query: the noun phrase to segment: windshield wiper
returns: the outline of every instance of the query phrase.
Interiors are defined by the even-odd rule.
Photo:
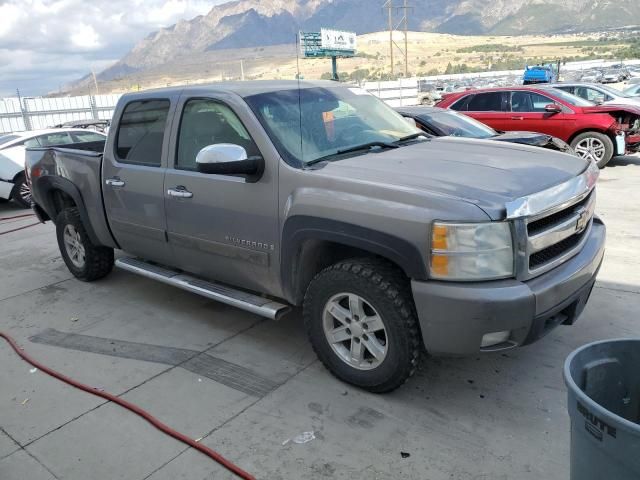
[[[423,132],[418,132],[401,138],[394,142],[394,144],[397,144],[412,140],[417,138],[422,137],[428,138],[429,135]]]
[[[394,143],[385,142],[381,141],[374,141],[363,144],[339,150],[334,153],[306,162],[305,166],[310,166],[331,159],[331,158],[345,154],[352,153],[360,151],[369,150],[373,148],[385,148],[394,149],[400,147]]]

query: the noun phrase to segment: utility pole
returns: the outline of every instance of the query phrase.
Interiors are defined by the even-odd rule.
[[[21,96],[19,89],[16,89],[16,93],[18,100],[22,118],[26,130],[32,130],[32,126],[30,121],[30,117],[28,113],[28,110],[26,102],[23,102],[23,98]]]
[[[241,80],[243,81],[245,80],[245,76],[244,69],[243,59],[241,59],[240,62],[241,76]]]
[[[390,59],[391,75],[394,76],[394,52],[393,29],[393,0],[387,0],[386,5],[388,9],[388,20],[389,26],[390,44],[389,42],[390,50]]]
[[[388,10],[389,37],[390,49],[390,59],[391,75],[393,76],[395,72],[394,58],[395,50],[398,49],[404,57],[404,74],[406,78],[409,72],[408,65],[408,24],[409,10],[413,9],[408,4],[408,0],[403,0],[403,5],[396,7],[393,4],[393,0],[387,0],[382,7]],[[394,40],[393,35],[394,30],[398,29],[402,25],[404,36],[404,48],[400,47]],[[402,17],[398,23],[394,26],[394,9],[397,11],[402,11]]]
[[[93,79],[96,92],[96,95],[99,95],[99,91],[97,79],[96,75],[94,70],[92,68],[92,71],[91,71]]]
[[[405,78],[409,77],[408,76],[408,7],[407,0],[404,0],[403,10],[404,16],[404,30],[405,52],[404,50],[405,56]]]

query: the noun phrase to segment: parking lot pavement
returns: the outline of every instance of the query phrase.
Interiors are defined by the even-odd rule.
[[[581,320],[573,327],[560,327],[539,343],[507,353],[459,359],[429,359],[404,387],[388,395],[373,395],[336,381],[317,361],[305,337],[298,311],[277,323],[117,270],[104,280],[88,285],[71,278],[58,254],[53,225],[47,223],[0,237],[0,329],[14,336],[36,358],[73,377],[141,405],[163,421],[212,447],[261,479],[422,479],[439,480],[568,478],[569,426],[561,367],[568,352],[595,339],[640,335],[636,314],[640,308],[640,225],[640,157],[617,158],[601,173],[598,212],[608,225],[607,255],[591,300]],[[232,479],[232,475],[204,456],[167,437],[126,410],[34,371],[3,342],[0,348],[0,472],[2,480],[79,479],[173,480]],[[32,223],[33,218],[0,221],[0,232]],[[315,439],[303,445],[286,441],[307,430],[315,432]],[[1,204],[0,218],[25,213],[7,204]]]

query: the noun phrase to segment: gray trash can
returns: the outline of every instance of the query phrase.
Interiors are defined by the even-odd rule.
[[[571,354],[565,362],[564,375],[568,390],[568,409],[571,421],[571,480],[640,480],[640,339],[621,339],[593,343],[582,347]]]

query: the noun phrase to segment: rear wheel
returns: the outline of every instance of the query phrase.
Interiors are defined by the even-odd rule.
[[[25,208],[31,208],[32,198],[31,189],[26,180],[25,174],[21,172],[16,178],[11,194],[11,199],[21,206]]]
[[[583,158],[594,161],[599,168],[604,168],[614,155],[614,145],[612,140],[607,135],[597,132],[586,132],[577,136],[571,143],[577,155]]]
[[[102,278],[111,272],[114,264],[114,250],[107,247],[93,245],[83,225],[77,208],[70,208],[62,211],[56,218],[56,233],[61,255],[71,273],[80,280],[89,282]]]
[[[373,259],[352,259],[331,266],[319,273],[310,284],[305,297],[303,313],[308,334],[316,354],[328,370],[339,379],[373,392],[388,392],[401,386],[415,371],[419,359],[420,339],[418,324],[406,278],[392,265]]]

